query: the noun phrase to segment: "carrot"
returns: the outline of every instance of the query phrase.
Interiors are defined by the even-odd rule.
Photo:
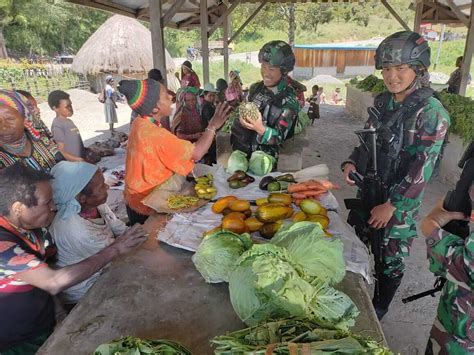
[[[296,184],[289,185],[288,188],[288,192],[291,193],[303,191],[312,190],[327,190],[321,184],[313,182],[304,182]]]
[[[304,199],[296,199],[295,197],[294,201],[295,205],[299,206],[301,203],[301,201]]]
[[[295,199],[302,199],[306,198],[306,195],[302,193],[298,193],[300,192],[296,193],[292,193],[292,197]]]
[[[298,193],[305,196],[305,198],[307,198],[318,197],[322,195],[328,191],[320,191],[306,190]]]

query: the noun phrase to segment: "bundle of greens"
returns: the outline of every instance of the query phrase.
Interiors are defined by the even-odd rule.
[[[127,336],[99,346],[95,351],[93,355],[140,355],[144,354],[151,355],[191,355],[191,351],[180,344],[176,342],[168,340],[146,340],[131,336]]]
[[[303,111],[301,111],[298,113],[298,117],[294,131],[295,136],[296,135],[302,133],[305,129],[306,127],[310,125],[311,121],[307,113]]]
[[[235,268],[229,278],[229,288],[232,305],[238,316],[248,325],[255,325],[265,320],[292,317],[306,318],[321,325],[343,329],[347,329],[355,324],[354,318],[359,314],[356,306],[348,296],[330,286],[316,277],[311,276],[304,270],[304,265],[293,258],[285,248],[270,244],[255,245],[240,257]]]
[[[205,280],[210,283],[228,282],[230,273],[233,270],[238,259],[246,250],[250,249],[252,245],[252,241],[249,234],[243,234],[239,235],[229,231],[218,231],[205,237],[199,246],[192,258],[194,264]]]
[[[474,140],[474,100],[456,94],[452,94],[445,92],[441,92],[439,95],[441,101],[443,105],[449,113],[452,121],[450,128],[451,131],[461,136],[466,144]]]
[[[269,353],[278,355],[297,354],[303,353],[312,355],[333,354],[359,354],[382,355],[392,355],[391,351],[374,341],[349,332],[324,328],[313,322],[304,319],[290,318],[261,324],[256,326],[233,332],[227,335],[215,337],[211,342],[216,346],[215,355],[264,355]]]

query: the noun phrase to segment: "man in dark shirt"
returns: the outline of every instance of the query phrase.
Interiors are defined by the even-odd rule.
[[[213,116],[215,112],[215,104],[217,92],[213,84],[209,83],[204,85],[203,94],[203,102],[201,110],[201,117],[204,130],[207,127],[210,120]],[[203,157],[204,163],[211,165],[217,163],[217,155],[216,142],[215,139],[207,154]]]

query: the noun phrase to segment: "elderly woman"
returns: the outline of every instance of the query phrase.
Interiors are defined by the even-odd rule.
[[[54,219],[56,208],[52,199],[51,174],[36,170],[19,163],[0,171],[0,255],[0,352],[4,355],[20,354],[25,355],[34,354],[51,333],[55,325],[55,314],[52,296],[90,277],[116,257],[129,252],[145,240],[146,236],[141,228],[131,228],[112,244],[98,253],[76,264],[61,268],[52,268],[48,266],[55,261],[56,248],[46,228]]]
[[[28,104],[23,96],[13,91],[5,90],[0,90],[0,169],[10,166],[20,161],[37,170],[49,171],[58,161],[64,160],[63,156],[59,151],[54,141],[50,139],[45,131],[37,130],[33,127],[31,113],[28,108]]]
[[[187,140],[193,143],[197,141],[202,135],[205,128],[201,116],[197,98],[198,90],[192,87],[188,87],[180,90],[177,95],[177,103],[176,112],[173,118],[171,128],[171,132],[181,139]]]
[[[130,132],[127,150],[124,196],[127,204],[127,213],[131,223],[142,223],[154,212],[151,208],[143,204],[142,200],[146,198],[156,188],[161,189],[174,175],[185,176],[191,172],[194,166],[194,162],[199,160],[206,154],[214,139],[216,132],[223,124],[227,118],[230,108],[223,104],[217,106],[216,111],[200,138],[194,143],[179,138],[160,126],[160,119],[171,114],[171,97],[163,85],[151,79],[146,80],[122,80],[119,85],[119,91],[126,96],[129,106],[140,115],[133,123]]]
[[[181,66],[181,75],[180,79],[181,85],[182,88],[189,87],[193,87],[197,89],[199,89],[201,85],[200,82],[198,75],[196,74],[192,68],[192,66],[191,62],[187,61],[185,61]]]
[[[60,162],[51,170],[51,174],[54,178],[51,183],[53,190],[53,200],[57,207],[58,212],[49,229],[58,250],[58,259],[55,266],[63,267],[77,263],[99,252],[114,242],[116,237],[124,233],[127,229],[126,225],[116,217],[106,203],[108,186],[105,184],[104,177],[100,169],[95,165],[83,162]],[[59,295],[68,310],[78,302],[99,277],[100,271],[89,278],[67,289]]]
[[[116,97],[116,93],[114,87],[114,80],[112,75],[106,75],[106,85],[104,90],[105,98],[104,109],[106,121],[109,125],[110,132],[112,133],[114,129],[114,124],[118,122],[117,117],[116,108],[117,110]]]

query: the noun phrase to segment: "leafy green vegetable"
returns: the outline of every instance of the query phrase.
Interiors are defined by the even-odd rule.
[[[234,150],[236,151],[233,151],[228,160],[227,167],[226,171],[231,174],[238,170],[244,171],[245,173],[248,169],[249,165],[247,158],[247,155],[243,152],[239,150]]]
[[[191,351],[180,344],[176,342],[168,340],[145,340],[135,337],[127,336],[99,346],[95,351],[93,355],[140,355],[144,354],[153,355],[191,355]]]
[[[299,111],[298,115],[298,119],[296,123],[296,126],[294,130],[294,134],[296,135],[302,133],[305,129],[311,122],[309,117],[307,113],[303,111]]]
[[[262,151],[254,151],[251,156],[249,163],[249,170],[255,174],[255,175],[262,176],[266,175],[271,172],[276,161],[274,157]]]
[[[445,92],[441,92],[439,95],[443,105],[449,113],[451,118],[451,122],[450,131],[462,137],[465,143],[468,143],[474,140],[474,100],[456,94],[452,94]]]
[[[360,81],[357,81],[356,86],[356,88],[361,89],[359,90],[366,91],[376,93],[380,93],[387,90],[385,85],[382,79],[377,78],[375,75],[369,75],[364,79]]]
[[[271,243],[287,249],[292,259],[302,267],[307,275],[316,277],[320,280],[329,283],[330,285],[338,283],[345,277],[345,264],[343,252],[343,243],[338,239],[332,238],[328,238],[319,224],[310,222],[297,222],[281,228],[272,239]]]
[[[216,337],[210,341],[216,346],[215,355],[252,355],[266,355],[270,345],[273,350],[272,354],[290,354],[292,348],[295,353],[305,353],[313,355],[332,354],[356,354],[389,355],[393,354],[390,350],[370,339],[345,331],[322,328],[316,323],[305,319],[289,318],[262,324],[233,332],[229,334]],[[306,352],[301,351],[305,348]]]
[[[219,231],[206,236],[202,241],[192,259],[197,269],[208,283],[228,282],[230,273],[234,268],[237,261],[241,254],[253,246],[250,235],[246,234],[239,235],[228,231]]]
[[[358,310],[348,296],[313,277],[307,275],[302,267],[294,260],[286,249],[272,244],[253,245],[254,246],[240,257],[234,270],[230,275],[229,282],[229,288],[232,304],[239,317],[248,325],[254,325],[264,320],[291,317],[304,317],[322,324],[342,329],[346,329],[354,324],[354,318],[358,315]]]

